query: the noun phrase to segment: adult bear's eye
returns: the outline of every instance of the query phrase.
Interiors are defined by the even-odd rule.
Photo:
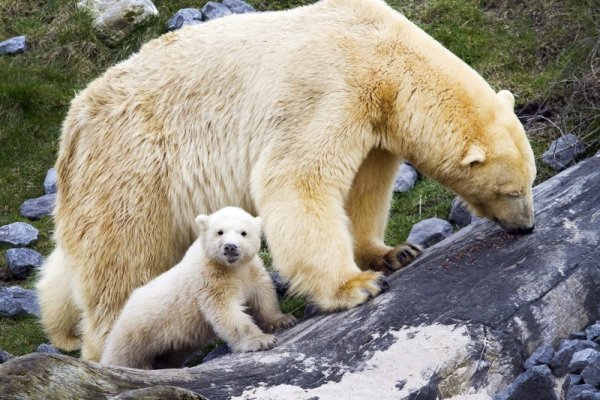
[[[223,235],[223,231],[221,230],[220,230],[217,232],[219,236]]]
[[[246,234],[246,231],[242,231],[241,234],[242,236],[246,236],[247,232]]]

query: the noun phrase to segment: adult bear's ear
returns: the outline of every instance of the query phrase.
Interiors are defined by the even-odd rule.
[[[209,216],[205,215],[198,215],[195,219],[195,220],[199,227],[201,232],[207,231],[208,227]]]
[[[500,90],[497,94],[502,102],[507,105],[510,109],[514,109],[515,101],[514,95],[509,91],[507,90]]]
[[[485,161],[486,157],[484,150],[476,144],[472,143],[468,148],[467,153],[460,163],[461,166],[465,166],[472,165],[478,163],[482,163]]]

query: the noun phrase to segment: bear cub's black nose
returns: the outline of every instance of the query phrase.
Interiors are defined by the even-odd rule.
[[[225,253],[236,253],[238,248],[237,245],[229,243],[228,243],[224,245],[224,249]]]

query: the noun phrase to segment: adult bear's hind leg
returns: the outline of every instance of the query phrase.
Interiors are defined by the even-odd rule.
[[[81,311],[74,302],[71,276],[74,270],[69,264],[69,259],[59,244],[47,259],[41,269],[41,275],[36,285],[41,314],[41,323],[52,344],[57,348],[67,351],[73,351],[80,348],[79,325],[81,317]]]

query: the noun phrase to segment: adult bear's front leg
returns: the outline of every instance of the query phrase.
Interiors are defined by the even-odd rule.
[[[361,271],[354,260],[353,241],[350,231],[350,222],[344,207],[345,199],[349,192],[353,179],[366,151],[348,140],[336,144],[326,140],[315,149],[315,144],[303,143],[299,137],[292,148],[288,147],[284,153],[274,151],[265,157],[257,168],[253,181],[253,193],[260,213],[275,266],[290,283],[290,293],[306,295],[322,310],[337,310],[351,308],[378,294],[387,286],[380,272],[370,271]],[[272,154],[286,154],[285,160]]]
[[[372,149],[361,165],[354,179],[346,205],[346,209],[350,218],[355,245],[354,252],[357,263],[363,269],[370,269],[382,272],[386,275],[407,265],[415,259],[421,252],[421,248],[413,244],[407,242],[394,247],[387,246],[384,242],[384,234],[388,219],[393,184],[400,160],[397,156],[385,150],[379,149]]]

